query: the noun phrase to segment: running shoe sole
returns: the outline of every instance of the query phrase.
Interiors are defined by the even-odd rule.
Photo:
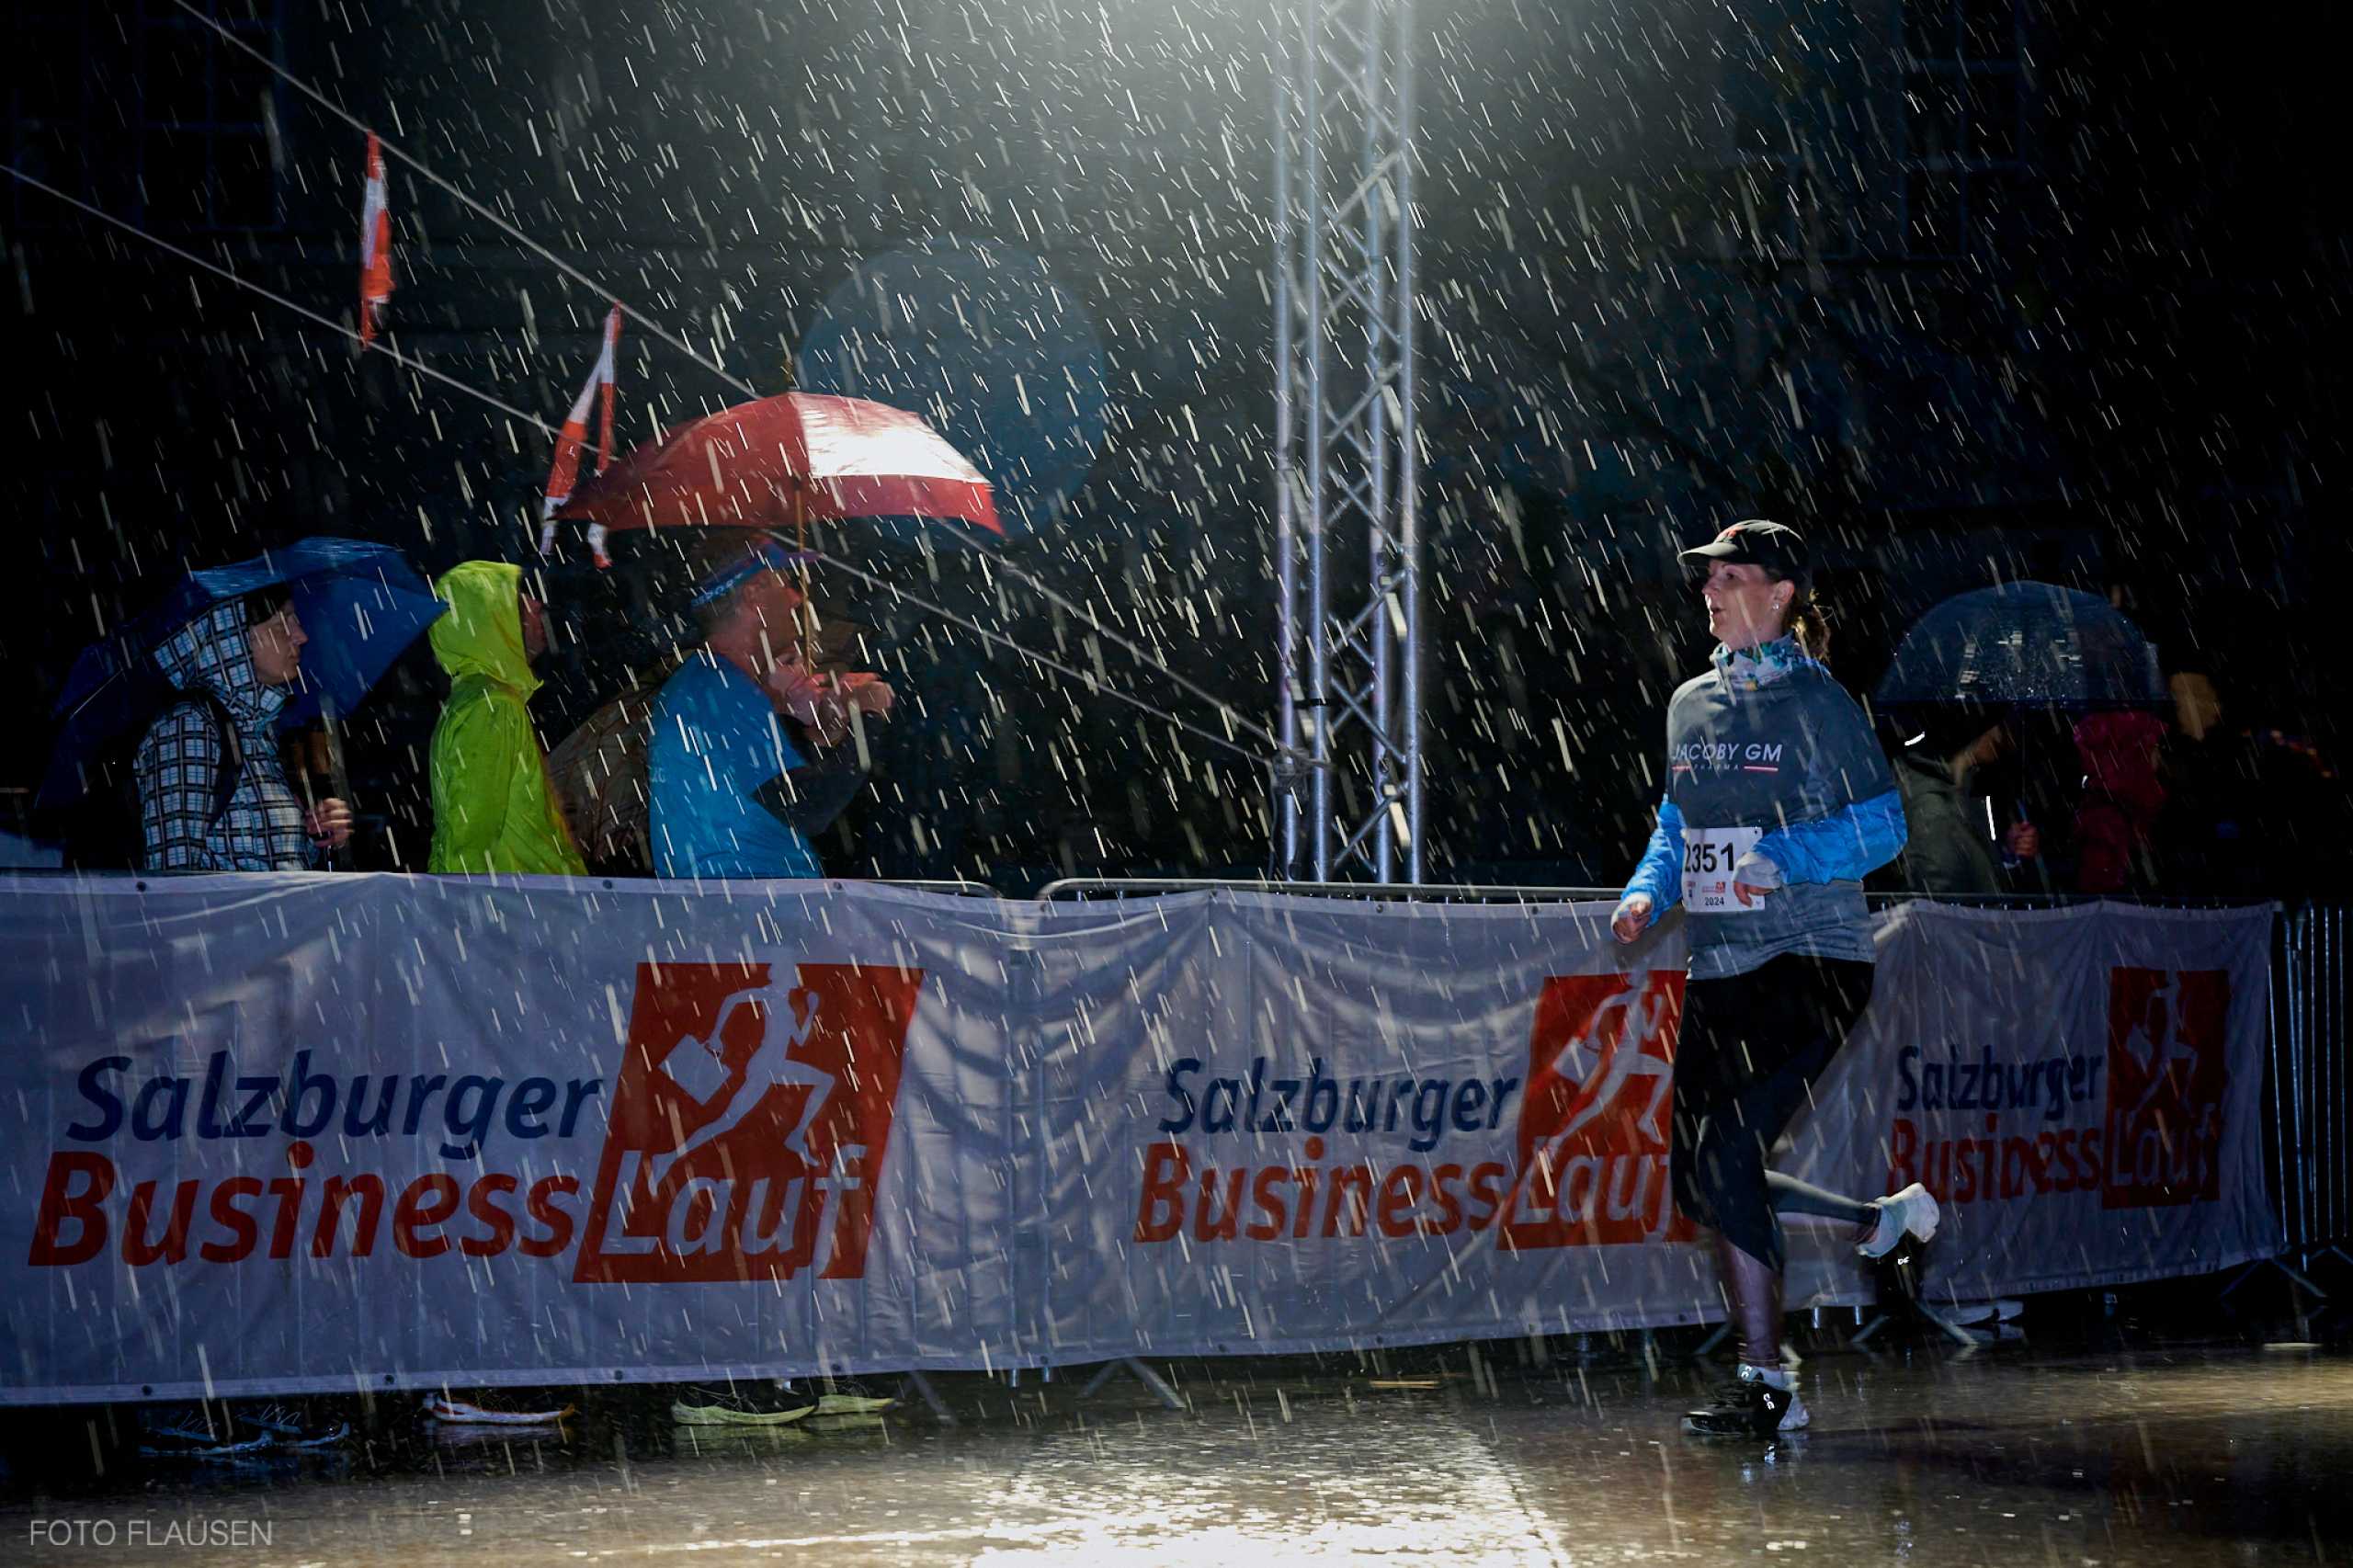
[[[298,1449],[313,1449],[339,1446],[350,1437],[352,1429],[348,1423],[338,1422],[332,1428],[310,1437],[287,1434],[278,1436],[278,1447]]]
[[[881,1414],[816,1415],[804,1422],[799,1429],[803,1431],[838,1433],[858,1431],[868,1432],[883,1430],[887,1425]]]
[[[670,1409],[673,1419],[677,1425],[693,1426],[775,1427],[798,1422],[814,1414],[818,1408],[815,1404],[786,1411],[761,1413],[747,1412],[719,1405],[699,1406],[676,1401]]]
[[[1796,1390],[1751,1381],[1744,1375],[1740,1382],[1722,1392],[1713,1408],[1686,1412],[1682,1427],[1688,1436],[1709,1438],[1770,1438],[1790,1428],[1783,1424],[1793,1417],[1802,1425],[1811,1420]]]
[[[235,1443],[209,1441],[164,1446],[143,1441],[139,1445],[139,1452],[142,1457],[153,1459],[203,1460],[233,1460],[272,1449],[278,1446],[275,1438],[267,1432],[256,1437]]]
[[[879,1414],[895,1407],[901,1402],[895,1397],[881,1397],[835,1393],[822,1394],[815,1408],[817,1415],[824,1416]]]
[[[427,1438],[436,1448],[452,1450],[543,1443],[562,1444],[565,1439],[565,1428],[558,1423],[540,1426],[517,1426],[510,1425],[473,1425],[437,1422],[427,1425]]]

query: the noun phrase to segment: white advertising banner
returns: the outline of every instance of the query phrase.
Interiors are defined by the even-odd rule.
[[[2282,1234],[2263,1187],[2260,1109],[2267,1050],[2272,909],[2167,910],[2113,903],[2018,913],[1913,903],[1881,916],[1875,999],[1857,1034],[1823,1078],[1812,1124],[1797,1127],[1791,1171],[1894,1188],[1919,1180],[1939,1198],[1943,1226],[1927,1258],[1923,1290],[1932,1299],[1966,1300],[2206,1273],[2278,1253]]]
[[[289,874],[163,881],[0,881],[0,950],[9,977],[0,1188],[0,1400],[131,1397],[502,1382],[593,1381],[1020,1363],[1028,1357],[1012,1265],[1003,941],[967,932],[960,905],[880,889],[758,889]]]
[[[1061,916],[1040,947],[1043,995],[1074,999],[1043,1041],[1046,1199],[1054,1356],[1072,1360],[1144,1349],[1171,1354],[1283,1351],[1685,1324],[1722,1318],[1713,1266],[1669,1196],[1670,1073],[1684,978],[1679,924],[1623,948],[1608,933],[1609,904],[1433,907],[1215,892]],[[1793,1233],[1790,1301],[1869,1301],[1869,1289],[1824,1265],[1836,1249],[1827,1232]]]
[[[1219,892],[1076,905],[953,899],[874,886],[279,875],[172,880],[0,878],[0,1006],[15,1046],[0,1064],[0,1403],[1046,1365],[1121,1356],[1328,1348],[1710,1321],[1722,1316],[1711,1262],[1668,1195],[1669,1084],[1684,983],[1677,927],[1620,948],[1600,906],[1413,906]],[[1823,1186],[1865,1197],[1920,1178],[1948,1204],[1931,1288],[1983,1295],[2207,1270],[2277,1250],[2254,1124],[2265,1054],[2268,912],[1984,914],[1914,905],[1883,922],[1878,996],[1782,1164]],[[1792,1221],[1790,1306],[1869,1301],[1844,1235]]]

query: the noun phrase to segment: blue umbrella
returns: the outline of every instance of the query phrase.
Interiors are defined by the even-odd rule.
[[[82,652],[72,668],[54,711],[63,723],[39,799],[43,807],[64,806],[84,793],[88,763],[156,709],[163,680],[150,655],[152,651],[213,606],[283,583],[309,639],[301,661],[300,684],[280,715],[281,727],[306,723],[329,704],[336,716],[352,713],[394,659],[447,608],[395,548],[387,545],[321,535],[250,560],[193,573],[177,583],[156,607]]]
[[[2159,674],[2156,651],[2130,619],[2100,597],[2039,582],[2019,582],[1956,596],[1930,608],[1905,636],[1874,694],[1882,708],[1964,703],[2077,710],[2154,706],[2169,700]]]

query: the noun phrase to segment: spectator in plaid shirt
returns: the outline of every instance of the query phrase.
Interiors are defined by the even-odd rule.
[[[300,651],[308,639],[282,586],[212,607],[160,645],[152,655],[168,681],[186,697],[156,718],[134,751],[133,765],[142,820],[144,869],[156,870],[257,871],[308,869],[323,849],[338,847],[351,836],[351,813],[341,800],[325,799],[306,812],[294,799],[280,756],[274,724],[300,667]],[[222,808],[220,784],[224,767],[237,774]]]

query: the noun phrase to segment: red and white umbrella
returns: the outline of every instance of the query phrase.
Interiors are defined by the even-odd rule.
[[[913,517],[965,522],[1002,536],[990,484],[971,461],[915,414],[866,400],[790,392],[696,419],[635,450],[577,490],[559,515],[589,523],[608,533],[665,527],[800,529],[809,523],[864,517]]]

